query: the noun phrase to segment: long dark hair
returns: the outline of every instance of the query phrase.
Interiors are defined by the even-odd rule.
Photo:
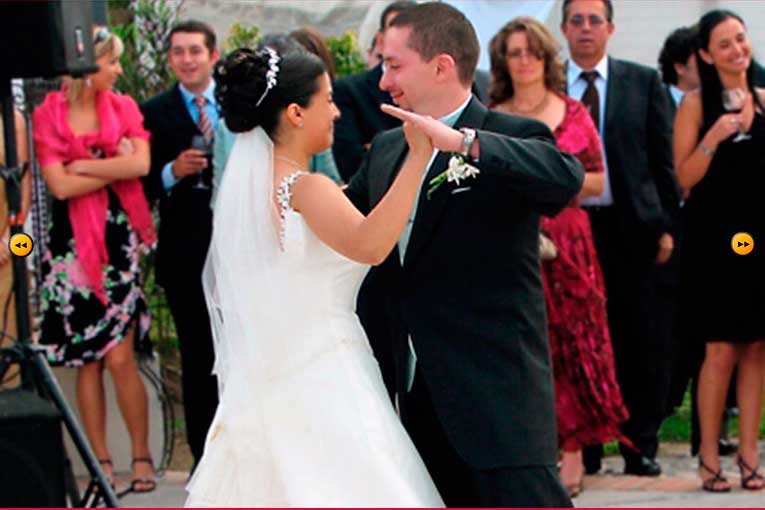
[[[722,104],[722,93],[723,87],[717,70],[715,66],[704,61],[700,54],[702,49],[708,52],[711,33],[715,27],[728,19],[733,18],[737,20],[745,27],[745,23],[741,17],[729,10],[713,10],[703,15],[698,24],[697,64],[701,85],[703,117],[703,130],[708,129],[725,111]],[[747,87],[762,110],[763,106],[757,93],[755,87],[756,64],[753,56],[746,73],[747,81]]]

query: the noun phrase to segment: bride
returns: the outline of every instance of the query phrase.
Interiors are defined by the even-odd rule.
[[[189,484],[187,506],[285,507],[436,507],[444,505],[422,461],[396,415],[385,390],[377,364],[354,311],[357,292],[370,264],[382,263],[401,235],[433,152],[430,137],[409,124],[403,127],[410,150],[406,161],[387,195],[367,217],[358,212],[335,184],[323,175],[305,173],[311,156],[330,147],[338,111],[333,102],[330,81],[320,60],[309,53],[280,56],[268,48],[260,53],[238,50],[216,68],[217,95],[228,127],[238,135],[223,178],[215,211],[213,236],[204,271],[203,282],[214,333],[216,353],[215,371],[220,385],[220,403],[205,446],[205,453]]]

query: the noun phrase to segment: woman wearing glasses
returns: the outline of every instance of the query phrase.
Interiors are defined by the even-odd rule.
[[[43,175],[54,198],[49,248],[43,265],[41,343],[48,344],[50,361],[78,367],[77,400],[85,430],[107,476],[112,476],[113,468],[106,442],[106,413],[102,372],[105,366],[110,372],[117,392],[118,403],[132,441],[132,482],[128,490],[143,492],[155,489],[154,473],[148,446],[147,396],[134,359],[134,344],[146,340],[150,324],[150,316],[141,286],[139,258],[156,242],[152,219],[139,178],[149,171],[149,134],[143,128],[141,114],[132,98],[114,93],[111,88],[122,71],[119,61],[123,46],[120,39],[103,28],[96,31],[94,37],[97,72],[80,79],[67,78],[61,91],[50,93],[34,113],[34,139]]]
[[[562,450],[561,478],[572,497],[581,492],[583,476],[582,447],[620,437],[619,424],[626,420],[627,414],[615,377],[612,348],[606,320],[605,291],[588,217],[575,200],[555,218],[543,218],[541,227],[546,237],[542,245],[542,264],[556,395],[559,443]],[[491,72],[490,95],[494,109],[511,114],[531,117],[546,123],[556,136],[558,148],[577,156],[587,171],[579,198],[601,194],[604,185],[603,166],[599,136],[589,114],[582,104],[564,95],[565,81],[563,66],[558,57],[559,47],[549,30],[533,18],[519,17],[506,24],[493,38],[490,44]]]

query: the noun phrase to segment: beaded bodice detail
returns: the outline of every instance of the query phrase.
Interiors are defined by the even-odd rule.
[[[277,201],[279,206],[280,224],[279,238],[282,251],[285,249],[286,219],[288,212],[294,212],[291,206],[291,200],[292,196],[291,187],[301,175],[306,175],[306,172],[302,171],[296,171],[291,174],[283,178],[277,191]]]

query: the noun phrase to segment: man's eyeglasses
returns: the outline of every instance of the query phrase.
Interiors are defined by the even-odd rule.
[[[584,25],[586,20],[588,21],[590,26],[599,26],[605,23],[605,19],[600,16],[593,14],[591,14],[586,17],[580,14],[575,14],[569,19],[569,23],[575,26],[580,27]]]

